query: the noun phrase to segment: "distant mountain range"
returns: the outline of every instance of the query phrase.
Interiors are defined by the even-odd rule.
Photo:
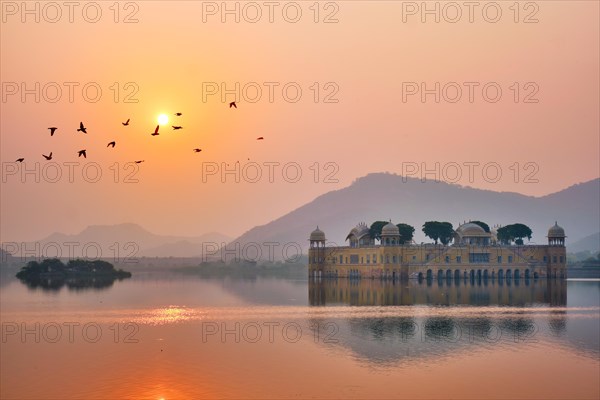
[[[311,202],[267,224],[255,227],[234,240],[243,247],[255,243],[277,242],[278,246],[270,244],[275,250],[275,256],[281,258],[283,245],[290,242],[296,243],[306,251],[310,232],[318,226],[325,232],[329,245],[344,245],[347,234],[359,222],[363,221],[369,225],[376,220],[391,220],[395,223],[407,223],[415,227],[415,242],[432,242],[420,231],[424,222],[434,220],[451,222],[455,228],[464,221],[481,220],[492,226],[496,224],[505,225],[518,222],[528,225],[533,231],[532,242],[545,244],[547,231],[556,221],[565,229],[567,236],[567,245],[599,231],[600,223],[600,178],[574,185],[561,191],[541,197],[533,197],[511,192],[498,192],[433,181],[422,182],[418,179],[385,173],[375,173],[355,180],[350,186],[321,195]],[[267,246],[263,246],[263,254],[267,254]]]
[[[103,258],[146,257],[201,257],[203,243],[228,243],[228,249],[239,248],[233,252],[239,257],[264,261],[272,258],[276,260],[294,258],[299,252],[306,253],[310,232],[318,226],[325,232],[329,245],[344,245],[347,234],[359,222],[370,224],[376,220],[391,220],[395,223],[407,223],[415,227],[415,239],[417,243],[431,241],[420,231],[424,222],[434,220],[451,222],[455,228],[464,221],[481,220],[492,226],[496,224],[505,225],[518,222],[528,225],[533,231],[532,243],[546,243],[547,230],[556,221],[566,230],[568,252],[587,250],[597,251],[600,226],[600,179],[574,185],[561,191],[541,197],[535,197],[509,192],[498,192],[433,181],[422,182],[418,179],[385,173],[376,173],[357,179],[348,187],[323,194],[307,204],[267,224],[255,227],[234,240],[220,233],[209,233],[196,237],[163,236],[152,233],[135,224],[103,225],[90,226],[76,235],[55,233],[39,241],[21,244],[15,253],[12,243],[2,243],[6,251],[22,256],[19,250],[28,249],[37,257],[56,254],[52,246],[60,245],[63,257],[69,257],[70,247],[76,257],[94,258],[99,247]],[[256,257],[257,245],[263,253]],[[40,255],[41,248],[46,248],[46,253]],[[81,252],[87,245],[87,253]],[[220,257],[216,253],[211,259]]]
[[[587,236],[573,243],[568,246],[568,251],[574,253],[585,251],[589,251],[593,254],[600,252],[600,232]]]
[[[219,245],[232,239],[224,234],[214,232],[195,237],[165,236],[152,233],[136,224],[129,223],[114,225],[93,225],[74,235],[69,235],[61,233],[54,233],[45,238],[38,241],[18,244],[18,251],[14,252],[14,243],[3,243],[4,249],[16,255],[22,255],[24,249],[37,257],[49,255],[56,255],[58,246],[63,257],[69,257],[70,252],[76,257],[82,257],[95,258],[99,248],[103,258],[110,259],[122,259],[126,257],[198,257],[202,255],[202,244],[213,242]]]

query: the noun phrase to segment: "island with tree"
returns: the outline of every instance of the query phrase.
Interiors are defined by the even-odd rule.
[[[66,285],[70,288],[75,288],[79,289],[91,287],[94,288],[103,288],[111,286],[115,280],[123,280],[132,276],[131,272],[125,271],[121,269],[116,270],[111,263],[101,260],[83,260],[81,259],[69,260],[65,265],[60,259],[55,258],[51,259],[45,259],[41,262],[35,261],[29,261],[15,276],[22,282],[33,288],[40,287],[46,289],[57,290]]]

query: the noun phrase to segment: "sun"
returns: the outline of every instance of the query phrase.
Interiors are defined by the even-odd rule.
[[[168,122],[168,116],[165,114],[160,114],[158,117],[158,124],[161,125],[166,125]]]

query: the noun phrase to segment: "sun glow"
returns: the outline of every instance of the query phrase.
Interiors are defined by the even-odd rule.
[[[161,125],[166,125],[168,122],[168,116],[165,114],[160,114],[158,117],[158,124]]]

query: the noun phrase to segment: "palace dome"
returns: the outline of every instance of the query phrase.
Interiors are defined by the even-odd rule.
[[[350,237],[354,236],[357,240],[370,235],[370,230],[366,223],[362,222],[352,229],[346,238],[347,241]]]
[[[385,225],[382,229],[382,236],[398,236],[399,234],[399,228],[390,221],[389,223]]]
[[[461,237],[480,236],[486,236],[490,235],[479,225],[474,223],[466,223],[456,228],[456,232],[460,234]]]
[[[557,222],[555,222],[555,225],[550,228],[547,235],[550,238],[562,238],[566,237],[565,232],[563,228],[557,225]]]
[[[325,233],[318,228],[318,225],[317,227],[310,235],[310,241],[324,241],[326,240],[325,235]]]

